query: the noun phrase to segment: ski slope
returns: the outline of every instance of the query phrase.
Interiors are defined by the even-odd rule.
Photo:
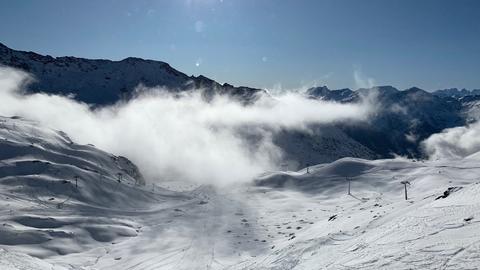
[[[2,117],[0,123],[0,269],[477,269],[480,264],[480,176],[479,155],[473,155],[461,160],[423,162],[405,159],[373,160],[346,158],[294,172],[267,172],[249,185],[218,187],[172,181],[155,184],[144,180],[137,168],[127,159],[104,152],[91,145],[79,145],[71,141],[66,134],[46,128],[28,120]],[[399,182],[409,180],[408,200],[404,199],[403,185]],[[350,179],[351,195],[347,195],[348,183]]]

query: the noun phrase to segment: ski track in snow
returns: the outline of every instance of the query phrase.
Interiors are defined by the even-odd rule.
[[[476,159],[453,161],[414,162],[410,160],[381,160],[371,161],[349,158],[310,167],[309,171],[265,173],[255,184],[220,188],[171,181],[156,185],[138,185],[130,167],[118,158],[92,147],[73,144],[64,135],[21,119],[0,118],[0,252],[0,269],[276,269],[476,269],[480,263],[480,168]],[[409,199],[404,201],[402,180],[410,180]],[[352,195],[346,195],[347,177],[351,178]],[[443,198],[438,198],[450,187],[459,187]],[[125,172],[121,182],[117,178],[118,171]],[[74,183],[74,175],[79,176],[78,187]]]

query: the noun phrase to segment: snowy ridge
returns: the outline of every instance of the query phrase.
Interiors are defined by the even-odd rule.
[[[475,89],[469,90],[465,89],[465,88],[460,90],[457,88],[449,88],[451,89],[446,89],[438,90],[434,91],[433,94],[442,97],[448,97],[457,99],[469,96],[475,96],[480,95],[480,89]]]
[[[246,87],[235,87],[226,83],[222,85],[204,76],[189,76],[173,68],[168,64],[164,62],[131,57],[118,61],[99,59],[89,59],[73,57],[58,57],[46,56],[31,52],[13,50],[0,43],[0,65],[12,67],[26,71],[34,76],[35,82],[29,86],[29,91],[65,95],[73,95],[76,100],[95,105],[112,104],[122,99],[127,99],[137,94],[135,90],[138,85],[150,87],[163,87],[172,91],[183,91],[193,89],[204,89],[207,97],[214,93],[221,94],[226,94],[244,101],[248,101],[255,98],[255,94],[263,90]]]
[[[138,225],[134,220],[116,218],[105,213],[125,212],[142,210],[147,212],[146,203],[157,202],[164,196],[172,196],[173,192],[162,192],[162,188],[157,188],[156,193],[151,192],[152,187],[145,187],[145,181],[135,165],[126,158],[112,155],[97,149],[90,145],[79,145],[72,142],[66,134],[39,126],[37,123],[14,117],[10,118],[0,117],[0,210],[2,214],[0,232],[0,245],[6,248],[0,252],[0,263],[13,268],[17,263],[9,264],[10,258],[15,261],[16,256],[7,252],[13,246],[19,251],[40,258],[75,253],[92,248],[92,243],[112,242],[116,240],[137,235]]]
[[[441,97],[425,91],[416,87],[409,88],[401,91],[391,86],[381,86],[360,89],[353,91],[349,89],[331,90],[324,86],[309,89],[307,93],[311,98],[345,103],[358,102],[361,96],[375,93],[378,105],[377,112],[368,125],[340,125],[345,134],[383,158],[392,157],[392,153],[399,155],[419,158],[423,156],[420,142],[432,135],[448,128],[464,125],[468,118],[469,106],[459,100]]]

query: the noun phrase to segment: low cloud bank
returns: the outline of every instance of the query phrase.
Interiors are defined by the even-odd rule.
[[[423,142],[424,149],[431,159],[443,159],[452,158],[456,159],[466,157],[480,151],[480,122],[476,122],[471,125],[446,129],[440,133],[434,134]]]
[[[23,95],[24,85],[33,79],[24,72],[0,66],[0,115],[8,116],[17,115],[40,122],[44,125],[67,132],[77,143],[92,143],[103,150],[126,156],[136,163],[150,181],[166,179],[179,179],[203,183],[225,184],[248,181],[260,173],[274,169],[281,163],[282,151],[272,143],[271,137],[280,129],[307,129],[310,124],[324,124],[342,121],[366,121],[374,109],[374,99],[367,98],[359,104],[343,104],[314,100],[297,93],[287,93],[277,96],[263,96],[252,105],[244,106],[224,96],[218,96],[208,103],[201,98],[201,90],[183,93],[179,96],[170,94],[162,88],[142,89],[141,95],[129,101],[98,109],[92,110],[88,105],[63,96],[40,94]],[[253,133],[255,140],[251,139]]]

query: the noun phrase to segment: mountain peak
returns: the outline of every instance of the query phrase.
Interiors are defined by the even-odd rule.
[[[123,59],[122,58],[121,62],[125,61],[126,62],[140,62],[145,61],[145,59],[137,57],[128,57]]]
[[[395,92],[399,91],[398,89],[390,85],[383,85],[385,86],[380,86],[374,87],[381,91],[390,92]]]
[[[318,87],[313,87],[307,90],[307,94],[312,96],[319,97],[327,95],[330,91],[330,89],[326,86],[322,86]]]
[[[420,88],[414,86],[414,87],[409,88],[404,91],[413,92],[426,92],[426,91]]]
[[[375,86],[368,88],[361,88],[356,91],[362,92],[367,91],[373,91],[371,90],[379,91],[383,93],[384,92],[395,92],[399,91],[398,89],[392,86],[388,85],[385,85],[381,86]]]

